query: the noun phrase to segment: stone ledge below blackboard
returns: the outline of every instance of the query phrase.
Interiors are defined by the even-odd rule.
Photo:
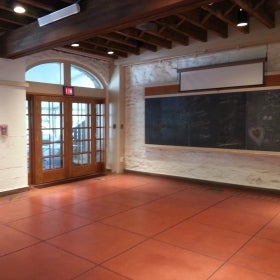
[[[230,149],[212,148],[200,147],[180,146],[159,145],[149,144],[144,144],[145,149],[146,148],[156,149],[171,150],[178,150],[194,152],[213,153],[239,154],[246,155],[255,156],[259,155],[264,156],[269,156],[280,157],[280,152],[266,151],[248,150]]]
[[[125,168],[124,173],[131,174],[135,174],[147,176],[152,176],[166,178],[188,182],[199,184],[197,185],[210,189],[208,190],[217,191],[223,191],[226,187],[227,191],[230,187],[233,190],[238,190],[242,191],[246,190],[248,191],[252,191],[252,195],[254,193],[259,193],[261,192],[265,194],[271,194],[279,196],[279,200],[280,198],[280,190],[276,189],[271,189],[259,187],[250,186],[246,185],[241,185],[228,183],[218,182],[192,178],[176,176],[164,174],[151,173],[147,172],[136,171],[127,169],[126,170]]]

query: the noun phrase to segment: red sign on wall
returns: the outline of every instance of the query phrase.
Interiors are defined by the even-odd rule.
[[[74,87],[68,86],[64,86],[63,89],[63,95],[68,96],[74,96]]]

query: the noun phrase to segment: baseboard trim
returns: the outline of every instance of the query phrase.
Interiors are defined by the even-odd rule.
[[[0,192],[0,197],[2,197],[10,195],[14,195],[20,193],[29,191],[32,188],[28,186],[29,187],[25,187],[17,189],[11,190]]]
[[[31,185],[32,188],[37,188],[39,189],[53,186],[58,185],[69,183],[73,182],[80,181],[93,178],[98,177],[104,176],[108,174],[107,172],[102,172],[102,173],[87,175],[88,176],[83,176],[72,178],[62,180],[54,181],[46,183],[41,184]]]

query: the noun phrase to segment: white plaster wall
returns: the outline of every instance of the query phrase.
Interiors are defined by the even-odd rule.
[[[13,60],[8,59],[4,59],[0,58],[0,66],[1,64],[0,71],[0,81],[6,81],[15,82],[13,81],[20,82],[24,82],[25,80],[25,75],[24,77],[25,69],[25,64],[23,59]]]
[[[129,170],[161,174],[226,183],[265,188],[280,189],[280,155],[270,155],[263,153],[249,152],[223,151],[211,152],[206,149],[184,148],[152,148],[144,145],[144,87],[154,85],[178,83],[177,68],[182,68],[213,64],[233,61],[263,57],[267,56],[266,72],[274,72],[280,70],[280,44],[271,44],[271,45],[239,50],[235,49],[222,53],[193,56],[155,61],[148,63],[131,65],[126,67],[126,90],[125,105],[126,109],[125,114],[126,123],[125,130],[125,169]]]
[[[0,135],[0,192],[27,187],[27,174],[26,139],[25,108],[25,104],[26,92],[25,88],[20,85],[24,82],[25,63],[21,60],[12,60],[0,59],[0,124],[4,124],[8,125],[8,135],[6,136]],[[8,80],[11,83],[5,84]]]

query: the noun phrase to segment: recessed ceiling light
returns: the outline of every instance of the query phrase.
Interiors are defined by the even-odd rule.
[[[15,13],[17,13],[22,14],[26,12],[26,9],[22,6],[23,5],[17,4],[13,7],[15,8],[13,9]]]
[[[71,46],[74,47],[79,47],[80,46],[79,43],[72,43]]]
[[[114,54],[114,51],[111,51],[111,50],[107,52],[107,54],[112,55]]]

